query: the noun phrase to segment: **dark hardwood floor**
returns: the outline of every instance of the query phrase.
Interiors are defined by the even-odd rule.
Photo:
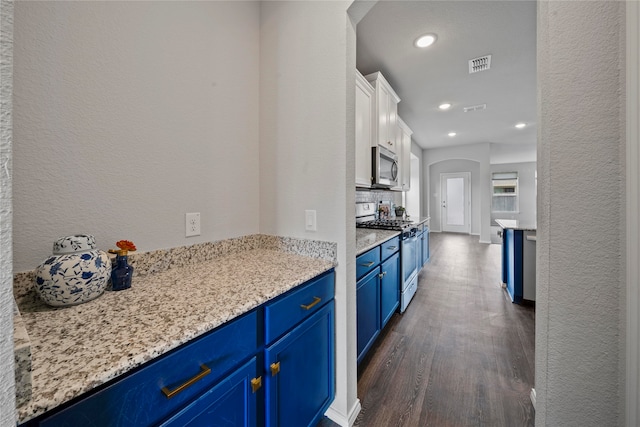
[[[529,398],[534,381],[534,308],[512,304],[505,290],[500,287],[500,245],[479,244],[477,236],[437,233],[431,233],[431,259],[420,274],[418,292],[404,314],[394,315],[358,369],[358,396],[363,407],[354,425],[363,427],[392,426],[496,426],[534,426],[534,410]],[[336,424],[324,421],[319,425],[326,427]]]

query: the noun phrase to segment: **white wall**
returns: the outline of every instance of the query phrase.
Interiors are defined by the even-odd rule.
[[[524,162],[522,163],[512,163],[492,164],[490,168],[491,173],[500,172],[518,172],[518,212],[509,214],[495,213],[491,214],[492,220],[497,219],[516,219],[523,225],[536,225],[536,185],[535,180],[536,162]]]
[[[429,181],[431,184],[431,190],[430,194],[432,207],[430,212],[431,216],[430,224],[432,231],[438,232],[442,231],[441,186],[441,174],[446,173],[470,172],[471,200],[471,234],[479,235],[481,226],[481,202],[482,198],[480,172],[480,162],[469,160],[444,160],[430,165],[429,172]]]
[[[52,243],[58,237],[80,232],[95,234],[99,248],[107,249],[123,238],[134,241],[142,251],[220,239],[259,232],[259,110],[259,4],[255,2],[15,2],[14,91],[14,271],[32,270],[51,253]],[[185,239],[185,212],[201,212],[202,236]]]
[[[426,181],[423,192],[423,212],[426,212],[426,216],[434,217],[440,208],[440,203],[434,204],[437,200],[432,196],[440,184],[438,177],[438,182],[432,183],[430,176],[430,169],[431,165],[447,160],[471,160],[479,163],[479,167],[477,179],[480,186],[479,198],[479,206],[475,209],[472,208],[472,215],[480,215],[474,220],[479,222],[479,226],[480,242],[490,243],[490,213],[491,201],[489,195],[491,191],[490,174],[490,143],[481,143],[483,144],[463,145],[442,148],[428,149],[423,151],[423,160],[422,162],[426,177]],[[436,222],[432,220],[430,225],[435,226]]]
[[[535,162],[537,157],[537,143],[527,144],[516,144],[494,143],[490,143],[490,163],[493,164],[516,163],[529,162]]]
[[[625,2],[610,1],[580,2],[543,1],[538,3],[538,81],[540,130],[538,144],[538,225],[535,384],[537,396],[536,426],[623,426],[624,382],[624,306],[624,171],[624,60]]]
[[[282,1],[261,3],[260,84],[260,212],[260,230],[266,233],[332,241],[338,243],[338,265],[336,272],[336,398],[329,412],[330,417],[344,426],[356,415],[359,408],[356,392],[357,381],[355,319],[355,236],[354,211],[355,189],[353,185],[355,165],[355,31],[347,16],[348,1],[309,1],[302,2]],[[304,225],[304,212],[308,209],[317,210],[317,232],[306,232]]]
[[[14,367],[13,322],[12,255],[12,118],[12,49],[11,45],[13,34],[13,2],[2,0],[0,4],[0,180],[0,358],[0,425],[5,426],[15,425],[15,378]]]

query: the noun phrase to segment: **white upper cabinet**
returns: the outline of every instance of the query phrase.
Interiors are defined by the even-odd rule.
[[[375,107],[374,89],[368,81],[356,70],[355,123],[355,184],[359,187],[370,187],[372,183],[372,152],[371,148],[375,143],[374,111]]]
[[[368,75],[365,77],[375,89],[375,116],[374,125],[376,129],[375,140],[377,145],[381,145],[398,155],[399,153],[397,139],[397,104],[401,100],[380,72],[376,72]]]
[[[399,161],[399,175],[398,186],[401,191],[410,191],[411,173],[411,136],[413,132],[411,130],[400,117],[397,118],[398,130],[398,137],[399,151],[398,155]]]

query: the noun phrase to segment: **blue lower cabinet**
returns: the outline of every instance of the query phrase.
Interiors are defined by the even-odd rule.
[[[334,301],[331,301],[265,350],[265,419],[267,427],[295,427],[316,426],[333,400],[335,384],[334,375]]]
[[[430,256],[429,239],[429,228],[425,227],[423,235],[422,233],[421,244],[421,257],[422,257],[420,265],[422,265],[426,264],[429,260]]]
[[[357,306],[356,312],[357,318],[357,361],[359,364],[369,349],[373,344],[381,329],[380,312],[380,269],[376,268],[357,282],[356,288]]]
[[[397,252],[381,265],[382,274],[381,285],[381,300],[380,304],[381,308],[381,329],[385,326],[398,307],[400,300],[400,257]]]
[[[333,400],[335,393],[334,303],[335,273],[331,270],[194,340],[64,405],[25,423],[21,426],[71,427],[190,426],[238,427],[263,426],[300,427],[316,425]]]
[[[253,358],[167,421],[159,425],[163,427],[208,427],[212,426],[225,427],[252,427],[257,426],[257,408],[258,396],[262,396],[261,383],[257,358]]]
[[[115,381],[103,388],[53,414],[27,424],[51,427],[67,426],[104,427],[123,426],[121,427],[155,425],[183,408],[204,392],[215,386],[226,374],[254,355],[259,348],[257,331],[258,317],[257,311],[253,311],[145,365],[135,372]]]

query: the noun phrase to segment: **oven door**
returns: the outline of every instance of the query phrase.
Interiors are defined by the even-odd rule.
[[[409,283],[412,277],[417,273],[418,269],[417,257],[418,251],[418,239],[415,234],[410,237],[405,238],[402,242],[402,281],[403,279],[402,289],[404,290]]]

